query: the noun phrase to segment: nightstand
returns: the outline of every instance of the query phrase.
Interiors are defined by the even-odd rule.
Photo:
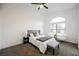
[[[23,44],[28,43],[29,43],[29,37],[23,37]]]

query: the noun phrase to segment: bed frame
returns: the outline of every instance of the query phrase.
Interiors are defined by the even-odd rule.
[[[37,31],[40,35],[40,30],[27,30],[28,34],[33,33],[37,33]]]

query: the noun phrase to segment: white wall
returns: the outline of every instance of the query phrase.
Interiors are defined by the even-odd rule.
[[[49,24],[49,23],[53,18],[58,17],[64,17],[66,20],[66,32],[65,30],[67,38],[66,41],[68,41],[74,43],[78,43],[77,34],[78,33],[77,30],[78,29],[77,26],[77,11],[76,7],[74,8],[73,8],[65,10],[58,11],[50,13],[46,14],[48,15],[45,14],[44,18],[45,16],[45,27],[44,25],[45,30],[44,30],[46,35],[47,34],[49,33],[49,26],[48,28]]]
[[[22,43],[22,35],[23,37],[22,32],[26,32],[28,29],[33,30],[34,29],[35,30],[39,30],[40,29],[42,33],[43,31],[43,18],[42,14],[32,7],[31,4],[3,4],[2,6],[3,20],[3,25],[2,23],[3,27],[2,29],[3,31],[3,39],[1,40],[2,44],[2,47],[0,48],[4,48],[12,46],[18,44]]]
[[[0,3],[0,50],[1,48],[2,44],[1,46],[2,34],[2,11],[1,7],[2,8]]]
[[[1,17],[0,17],[0,49],[1,49]],[[0,12],[0,14],[2,13]],[[1,15],[0,15],[1,16]]]
[[[1,48],[1,38],[2,40],[1,35],[1,19],[0,22],[0,50]]]
[[[2,34],[1,25],[2,25],[1,22],[1,11],[0,14],[0,50],[1,48],[1,41],[2,37],[1,32]]]
[[[79,47],[79,4],[77,4],[78,11],[77,9],[78,13],[78,49]]]

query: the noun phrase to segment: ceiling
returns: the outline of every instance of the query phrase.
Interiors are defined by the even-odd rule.
[[[47,3],[46,6],[48,6],[48,9],[43,8],[40,10],[38,10],[44,13],[49,13],[57,11],[64,10],[72,8],[75,8],[77,5],[77,3]],[[33,7],[38,8],[36,6]]]
[[[33,12],[39,12],[37,11],[44,13],[51,13],[52,12],[64,10],[77,7],[77,4],[79,3],[47,3],[46,6],[48,6],[48,9],[43,8],[39,10],[38,11],[38,6],[34,5],[30,3],[24,3],[22,4],[0,4],[4,6],[5,5],[5,6],[7,5],[11,6],[10,5],[13,7],[14,5],[19,7],[26,8],[26,10],[30,11],[31,10]]]

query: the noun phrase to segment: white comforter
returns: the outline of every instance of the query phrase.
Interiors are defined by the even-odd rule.
[[[30,37],[29,42],[36,46],[38,49],[39,47],[40,52],[44,54],[47,49],[47,44],[49,44],[52,40],[54,43],[58,44],[57,43],[54,38],[48,40],[44,42],[42,42],[38,40],[35,40],[40,37],[45,37],[43,36],[39,36],[37,37]],[[54,40],[55,41],[53,41],[53,40]]]

